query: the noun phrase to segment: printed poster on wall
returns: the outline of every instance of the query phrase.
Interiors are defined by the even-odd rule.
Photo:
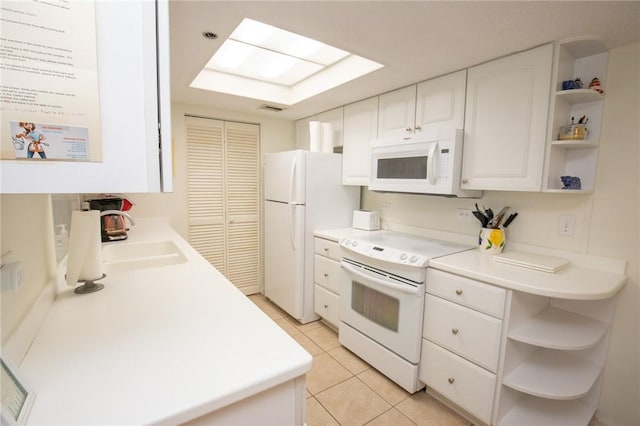
[[[3,0],[0,4],[0,159],[23,160],[101,161],[102,157],[96,38],[95,1],[55,0]]]

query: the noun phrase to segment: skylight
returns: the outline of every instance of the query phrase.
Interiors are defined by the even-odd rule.
[[[245,18],[214,54],[190,85],[191,87],[268,101],[287,105],[291,105],[381,68],[383,65],[303,36],[296,34],[253,20]]]

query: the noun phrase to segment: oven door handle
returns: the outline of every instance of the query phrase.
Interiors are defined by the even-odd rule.
[[[420,287],[415,286],[407,284],[406,285],[398,284],[367,275],[361,272],[347,262],[341,261],[341,266],[348,272],[363,279],[365,279],[382,287],[409,294],[416,295],[421,293]]]

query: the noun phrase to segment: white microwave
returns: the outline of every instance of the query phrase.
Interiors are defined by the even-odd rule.
[[[463,131],[459,129],[442,129],[438,131],[417,133],[412,139],[405,140],[393,139],[379,139],[371,142],[371,170],[369,182],[369,189],[373,191],[427,194],[462,197],[482,197],[482,191],[462,190],[460,186],[463,140]]]

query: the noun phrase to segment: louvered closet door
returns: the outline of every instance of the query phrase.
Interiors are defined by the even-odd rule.
[[[258,126],[244,123],[225,122],[226,136],[226,214],[227,218],[226,277],[246,294],[251,294],[259,292],[260,266],[259,214],[259,173]]]
[[[258,293],[261,279],[259,212],[259,127],[255,125],[191,117],[186,117],[188,152],[189,241],[196,249],[245,294]]]

